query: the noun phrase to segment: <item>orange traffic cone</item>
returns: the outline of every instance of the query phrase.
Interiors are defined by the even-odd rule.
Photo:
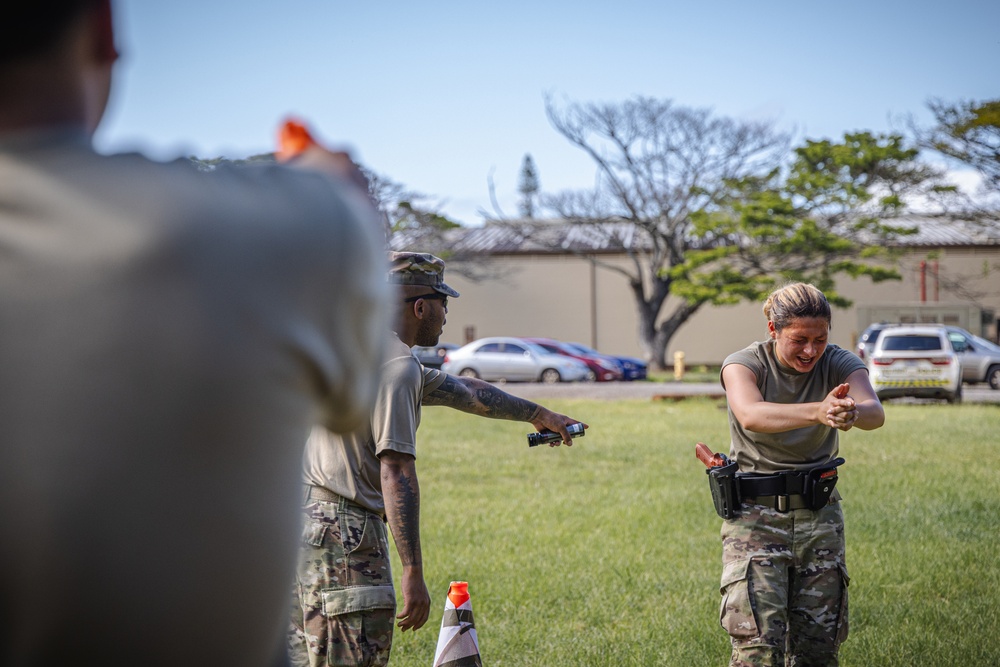
[[[468,582],[451,582],[445,606],[433,667],[482,667],[468,586]]]

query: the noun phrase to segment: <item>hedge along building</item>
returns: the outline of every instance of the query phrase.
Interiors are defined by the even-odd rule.
[[[442,341],[460,345],[480,337],[499,335],[552,338],[583,343],[607,353],[643,356],[639,333],[639,316],[633,293],[622,270],[631,269],[631,260],[621,248],[632,242],[625,224],[616,229],[621,247],[611,247],[609,230],[554,222],[522,221],[485,224],[481,227],[453,229],[433,240],[413,233],[399,233],[392,238],[392,249],[436,252],[449,260],[448,282],[463,295],[451,304]],[[854,304],[850,308],[834,308],[831,342],[851,350],[859,333],[872,320],[932,321],[955,324],[996,341],[1000,308],[1000,220],[978,223],[914,217],[893,222],[913,225],[920,231],[899,241],[898,256],[888,263],[901,274],[902,280],[874,283],[866,278],[837,277],[837,289]],[[672,337],[666,355],[668,364],[679,350],[689,365],[718,365],[727,354],[768,335],[760,302],[746,302],[727,306],[703,305]],[[679,301],[671,295],[661,312],[668,314]]]

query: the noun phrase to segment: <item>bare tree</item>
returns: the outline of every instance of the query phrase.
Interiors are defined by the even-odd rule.
[[[917,230],[893,222],[907,210],[909,200],[948,197],[955,189],[942,182],[940,172],[917,161],[918,151],[898,135],[874,135],[868,132],[846,133],[842,141],[808,140],[795,149],[786,165],[788,137],[776,131],[771,123],[738,121],[665,101],[639,97],[620,104],[573,104],[560,111],[548,100],[546,106],[551,124],[566,138],[581,149],[598,165],[595,188],[545,197],[543,203],[566,221],[603,235],[603,248],[621,251],[630,259],[626,266],[610,265],[591,253],[589,259],[627,277],[638,309],[640,342],[650,363],[663,368],[670,339],[703,306],[759,299],[780,281],[805,280],[822,289],[834,305],[850,305],[836,290],[835,277],[842,274],[879,281],[899,278],[899,272],[882,263],[894,240]]]
[[[649,361],[663,368],[667,346],[674,333],[711,298],[684,298],[663,312],[675,280],[672,270],[684,264],[690,250],[704,246],[705,238],[696,234],[694,215],[719,208],[730,195],[730,183],[773,173],[785,156],[790,139],[767,122],[740,121],[714,115],[710,110],[687,108],[666,100],[637,97],[620,104],[572,104],[559,110],[550,98],[546,100],[546,111],[552,127],[584,152],[597,164],[597,181],[594,189],[546,196],[543,201],[546,207],[571,223],[593,225],[609,234],[605,247],[621,249],[628,257],[629,267],[603,263],[592,255],[591,260],[626,276],[638,308],[640,340]]]
[[[983,176],[985,186],[1000,194],[1000,99],[979,102],[967,101],[948,103],[940,99],[932,99],[927,104],[935,119],[935,124],[927,129],[919,128],[910,118],[910,124],[921,146],[935,151],[973,167]]]
[[[496,264],[480,254],[469,251],[462,243],[463,234],[467,229],[440,212],[440,203],[431,201],[429,196],[409,189],[403,185],[369,170],[364,171],[369,183],[369,195],[374,202],[386,225],[388,244],[392,250],[432,253],[448,261],[448,272],[460,275],[474,282],[501,277],[503,273]]]

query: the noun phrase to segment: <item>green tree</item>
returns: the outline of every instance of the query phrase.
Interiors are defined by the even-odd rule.
[[[521,216],[526,219],[531,219],[535,217],[536,203],[536,199],[540,190],[540,182],[534,162],[530,154],[526,154],[523,159],[518,186],[518,191],[521,197],[519,204]]]
[[[460,224],[441,214],[435,204],[430,203],[430,197],[409,189],[387,177],[366,169],[364,173],[369,183],[369,195],[386,222],[389,235],[408,234],[416,243],[418,238],[436,246],[441,246],[440,237],[449,230],[459,228]]]
[[[461,225],[440,212],[439,205],[431,201],[429,196],[416,192],[384,176],[365,170],[369,185],[369,193],[387,226],[388,242],[390,249],[398,251],[429,252],[447,261],[449,273],[461,275],[471,281],[475,282],[500,277],[497,265],[482,257],[466,251],[458,240],[463,229]]]
[[[595,234],[604,234],[604,247],[621,249],[630,260],[627,266],[611,265],[592,255],[589,260],[627,277],[639,313],[639,339],[650,362],[662,368],[671,338],[702,306],[760,299],[777,281],[806,278],[830,293],[834,303],[845,303],[833,288],[836,274],[867,275],[879,281],[896,275],[865,259],[898,232],[886,220],[903,212],[907,196],[928,191],[937,174],[916,162],[917,152],[897,136],[876,137],[868,133],[847,134],[843,142],[809,141],[795,150],[793,165],[785,166],[788,139],[769,123],[739,121],[660,100],[636,98],[620,104],[572,105],[560,112],[548,101],[546,110],[553,127],[597,164],[598,182],[593,190],[567,192],[543,197],[545,206],[572,224],[591,225]]]
[[[236,166],[248,166],[268,164],[276,164],[276,159],[274,153],[267,153],[249,156],[245,158],[234,159],[222,157],[210,158],[200,158],[193,156],[188,157],[188,160],[194,164],[200,171],[212,171],[217,167],[224,164]]]
[[[722,304],[759,299],[781,282],[802,280],[813,284],[825,292],[832,304],[846,306],[851,304],[836,290],[836,277],[842,273],[854,277],[867,276],[875,282],[899,278],[898,273],[877,260],[888,254],[887,243],[916,231],[913,227],[893,225],[893,220],[906,210],[905,200],[919,195],[923,197],[940,189],[940,173],[917,161],[918,150],[907,146],[900,135],[846,134],[842,142],[808,140],[794,151],[794,159],[786,175],[775,170],[763,178],[750,178],[729,182],[730,194],[718,209],[693,214],[693,237],[702,247],[688,252],[684,261],[669,271],[674,279],[674,294],[690,302]]]

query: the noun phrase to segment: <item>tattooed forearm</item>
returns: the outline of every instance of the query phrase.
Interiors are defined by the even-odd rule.
[[[477,388],[476,393],[477,400],[485,407],[485,415],[496,418],[523,421],[530,421],[538,411],[539,407],[532,402],[508,394],[486,383],[486,386]]]
[[[465,412],[487,417],[520,421],[530,421],[538,414],[539,406],[533,402],[513,396],[482,380],[448,375],[440,386],[423,399],[423,405],[435,405],[451,407]]]
[[[402,565],[421,565],[422,561],[419,528],[419,512],[420,500],[419,487],[413,457],[402,455],[388,454],[381,457],[381,478],[387,519]]]

